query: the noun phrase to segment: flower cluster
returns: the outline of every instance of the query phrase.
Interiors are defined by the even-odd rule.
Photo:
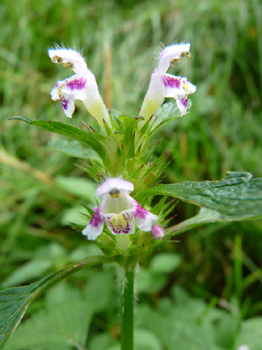
[[[162,227],[156,224],[158,217],[145,209],[135,200],[129,195],[134,189],[134,184],[119,178],[111,177],[97,188],[96,194],[102,201],[94,210],[94,214],[87,227],[83,230],[83,234],[90,240],[94,240],[103,232],[104,222],[113,235],[136,233],[135,224],[140,230],[147,231],[151,231],[152,238],[157,239],[161,239],[164,235],[164,231]],[[52,100],[61,100],[62,108],[67,117],[71,118],[75,108],[75,100],[81,100],[89,111],[98,122],[104,135],[103,140],[107,138],[109,128],[113,129],[111,119],[102,99],[99,92],[95,77],[87,67],[85,60],[80,53],[74,50],[62,48],[55,48],[48,51],[49,55],[53,62],[61,64],[74,71],[74,75],[62,81],[58,81],[51,93]],[[157,110],[161,105],[166,97],[171,97],[175,99],[179,110],[182,115],[186,114],[188,105],[188,95],[196,92],[196,87],[188,81],[186,77],[175,76],[167,73],[168,68],[179,61],[182,57],[190,56],[190,43],[176,44],[165,47],[159,55],[158,64],[152,74],[148,90],[140,110],[140,116],[146,122]],[[119,144],[113,145],[113,138],[101,146],[108,151],[107,158],[116,157],[117,150],[124,154],[122,148],[117,148]],[[136,145],[136,149],[143,149],[142,143]],[[145,139],[145,135],[140,135],[140,140]],[[135,139],[135,133],[132,129],[132,133]],[[115,174],[120,172],[115,171]]]

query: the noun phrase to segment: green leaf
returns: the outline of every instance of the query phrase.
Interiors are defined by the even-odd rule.
[[[136,117],[123,115],[119,117],[119,119],[123,126],[123,132],[124,136],[123,141],[124,145],[130,145],[127,153],[126,156],[128,158],[134,157],[134,133],[138,123],[142,118],[140,117]]]
[[[241,325],[240,329],[240,333],[237,339],[237,348],[241,346],[241,345],[245,345],[251,349],[252,350],[262,350],[262,317],[257,317],[242,322]]]
[[[140,191],[137,196],[138,200],[146,196],[159,195],[168,195],[193,204],[217,211],[216,213],[206,212],[213,217],[212,218],[208,217],[209,222],[228,220],[238,220],[256,218],[260,218],[262,215],[262,178],[253,178],[252,173],[238,172],[227,172],[226,177],[220,181],[186,182],[164,185],[158,185],[151,188]],[[203,217],[204,212],[200,213]]]
[[[119,122],[119,118],[122,114],[123,116],[123,112],[117,110],[112,108],[112,109],[109,110],[110,115],[111,117],[111,121],[115,122],[118,126]]]
[[[100,312],[104,310],[108,310],[108,308],[114,306],[115,298],[113,297],[117,294],[114,271],[108,269],[107,271],[97,272],[89,279],[84,290],[84,293],[89,303],[93,305],[94,312]],[[100,287],[103,286],[103,288]]]
[[[77,205],[67,209],[63,210],[60,214],[61,218],[60,221],[61,225],[65,226],[69,226],[73,223],[74,224],[81,225],[85,227],[88,223],[89,222],[87,218],[82,215],[83,211],[83,206],[79,205]]]
[[[152,293],[158,292],[164,288],[167,282],[167,277],[163,274],[161,274],[155,273],[142,267],[141,267],[136,277],[137,287],[136,286],[138,293],[143,293],[147,294],[152,295]]]
[[[75,177],[57,176],[55,179],[60,188],[61,188],[66,191],[75,195],[78,197],[83,199],[89,203],[95,204],[95,200],[96,196],[95,197],[96,186],[94,182],[88,179],[83,178]]]
[[[87,258],[69,265],[65,268],[44,278],[39,281],[27,286],[15,287],[4,290],[0,292],[0,349],[2,349],[5,343],[11,334],[17,327],[30,303],[54,285],[61,281],[63,279],[84,268],[111,261],[103,256],[98,256],[96,257]]]
[[[224,316],[229,314],[224,310],[215,308],[211,308],[205,303],[203,299],[197,298],[193,298],[179,286],[175,285],[171,290],[172,298],[161,298],[158,302],[158,307],[153,309],[150,305],[141,304],[137,309],[136,318],[136,326],[150,331],[155,334],[161,343],[163,349],[170,350],[183,350],[187,349],[196,350],[226,350],[217,343],[217,322],[223,321]]]
[[[161,350],[162,348],[161,344],[158,338],[153,332],[143,329],[135,329],[134,332],[134,349],[137,350]],[[104,336],[104,334],[102,335],[96,336],[96,340],[92,342],[92,346],[90,346],[90,350],[96,349],[103,350],[121,350],[121,346],[119,340],[118,342],[114,342],[113,345],[109,346],[110,342],[112,343],[112,338]]]
[[[5,288],[17,285],[22,283],[29,282],[36,278],[40,278],[52,265],[52,261],[34,260],[33,260],[26,263],[19,267],[2,283],[2,287]]]
[[[63,305],[66,304],[70,305],[73,302],[77,302],[82,301],[84,300],[83,295],[83,291],[78,288],[73,287],[70,283],[72,281],[63,280],[61,283],[57,284],[50,289],[45,293],[45,301],[46,309],[53,310],[53,308],[59,305]],[[94,311],[93,307],[89,309],[91,309]],[[20,325],[18,329],[22,327]],[[16,331],[14,334],[18,332]],[[90,305],[89,301],[88,304]]]
[[[222,221],[232,221],[232,217],[224,216],[223,216],[218,212],[217,211],[208,209],[204,207],[200,209],[199,213],[195,216],[182,222],[167,229],[166,230],[167,235],[164,237],[167,239],[175,233],[176,235],[189,230],[200,225],[217,222]]]
[[[168,102],[163,104],[162,105],[155,113],[149,126],[151,130],[150,132],[150,136],[154,134],[157,129],[171,120],[176,118],[181,117],[181,113],[176,104],[172,102]]]
[[[150,263],[150,270],[155,273],[168,273],[172,272],[177,268],[178,268],[181,262],[181,258],[180,256],[173,253],[162,253],[153,257]]]
[[[15,286],[22,284],[30,283],[34,280],[43,277],[46,272],[52,267],[61,266],[65,266],[68,256],[68,251],[61,245],[53,241],[52,243],[38,248],[28,256],[29,261],[20,266],[3,281],[0,288],[7,288]],[[80,258],[68,261],[71,262],[76,261],[82,259]],[[85,258],[89,255],[81,257]]]
[[[199,319],[202,315],[205,309],[205,305],[201,308],[192,301],[190,307],[186,310],[182,307],[178,307],[174,304],[170,304],[167,310],[162,310],[158,314],[158,312],[147,307],[139,307],[137,314],[137,322],[139,327],[147,329],[157,336],[161,343],[163,348],[169,350],[183,350],[187,349],[194,350],[216,350],[215,345],[212,340],[210,332],[207,332],[203,326],[199,321]],[[193,308],[194,313],[190,312]]]
[[[105,157],[105,151],[103,147],[96,137],[74,126],[60,122],[56,121],[33,120],[23,117],[18,116],[14,116],[8,119],[13,120],[20,120],[25,122],[31,125],[34,125],[41,129],[49,131],[54,133],[72,138],[75,140],[80,141],[84,143],[94,150],[104,161]]]
[[[141,329],[135,329],[134,332],[134,341],[135,349],[138,350],[161,350],[162,348],[161,344],[159,340],[156,335],[152,332],[147,330]]]
[[[104,256],[103,255],[103,254],[99,247],[94,243],[88,242],[88,244],[81,246],[80,246],[74,250],[70,253],[69,258],[70,262],[72,262],[89,257],[100,255]]]
[[[30,319],[25,321],[11,337],[7,343],[5,349],[8,350],[21,350],[25,349],[44,350],[71,350],[73,345],[77,348],[83,348],[85,345],[87,336],[87,332],[93,312],[92,304],[86,301],[70,300],[70,303],[59,303],[59,305],[54,305],[49,310],[45,310],[33,315]]]
[[[92,336],[91,341],[90,339],[88,346],[89,344],[88,350],[110,350],[113,348],[109,345],[115,344],[116,342],[109,333],[96,333],[96,334]],[[119,345],[119,350],[120,350],[120,343]]]
[[[87,159],[91,157],[94,158],[99,159],[96,154],[93,150],[88,148],[84,148],[80,142],[75,140],[69,140],[61,138],[58,138],[60,139],[52,140],[49,144],[50,146],[56,150],[57,150],[66,154],[71,157]]]

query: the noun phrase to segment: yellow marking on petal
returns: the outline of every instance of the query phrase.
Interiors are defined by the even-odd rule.
[[[182,82],[182,86],[188,95],[188,88],[187,84]]]
[[[128,222],[124,215],[121,213],[119,214],[113,214],[111,218],[109,220],[114,229],[117,231],[120,225],[124,230],[127,226]]]
[[[63,97],[63,93],[61,91],[66,85],[67,84],[63,84],[58,88],[57,92],[60,99]]]
[[[114,189],[114,187],[109,193],[111,198],[119,198],[121,195],[120,191],[118,189]]]
[[[190,52],[186,52],[186,55],[187,57],[191,57],[191,53]]]

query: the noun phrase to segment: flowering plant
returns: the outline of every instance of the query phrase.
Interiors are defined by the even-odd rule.
[[[82,233],[89,240],[94,240],[103,252],[105,256],[96,256],[76,262],[57,272],[27,286],[12,288],[0,292],[0,300],[4,322],[0,339],[0,345],[4,343],[17,326],[30,302],[62,279],[85,267],[101,263],[114,263],[120,266],[122,282],[121,299],[121,342],[122,350],[133,350],[134,309],[134,282],[136,267],[142,257],[147,256],[173,236],[200,225],[217,221],[231,221],[261,217],[262,209],[262,183],[260,179],[254,179],[251,173],[228,172],[225,178],[219,181],[187,182],[171,184],[163,184],[160,177],[170,161],[169,150],[158,157],[153,154],[156,146],[152,144],[152,137],[162,125],[176,118],[187,114],[189,109],[188,96],[196,91],[196,86],[189,82],[187,78],[167,74],[168,67],[178,63],[181,58],[190,57],[190,43],[168,45],[159,54],[157,67],[152,73],[149,86],[138,116],[129,116],[113,110],[108,111],[100,95],[95,77],[87,67],[85,60],[80,53],[74,50],[56,47],[48,52],[52,61],[74,71],[74,75],[62,81],[58,81],[51,93],[52,100],[60,100],[62,109],[67,117],[71,118],[75,108],[75,100],[81,100],[98,124],[99,131],[95,130],[85,122],[86,131],[68,124],[57,121],[32,120],[17,116],[9,119],[20,120],[60,135],[72,138],[95,151],[99,159],[90,157],[88,162],[81,167],[97,184],[96,196],[102,201],[94,208],[85,207],[86,226],[73,225],[75,229]],[[170,215],[174,210],[177,200],[193,203],[201,208],[197,215],[175,225],[168,226],[171,220]],[[175,98],[176,103],[163,104],[165,97]],[[173,197],[173,201],[167,201],[166,197]]]

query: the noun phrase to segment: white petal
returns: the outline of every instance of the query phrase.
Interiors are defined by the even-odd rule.
[[[134,211],[134,216],[135,222],[139,229],[143,230],[144,231],[151,231],[152,227],[156,222],[158,220],[158,216],[151,213],[143,208],[139,203],[134,200],[134,205],[135,203],[136,208]]]
[[[59,85],[59,81],[58,83],[53,89],[50,94],[51,94],[51,99],[55,101],[55,100],[59,99],[58,93]]]
[[[87,226],[82,232],[83,235],[87,236],[88,240],[94,240],[101,234],[103,230],[104,220],[101,214],[101,205],[99,205],[95,210],[93,217]]]
[[[185,115],[187,111],[188,99],[188,95],[187,95],[182,99],[177,99],[177,101],[176,102],[179,109],[181,113],[181,116]]]
[[[187,82],[188,90],[188,94],[193,94],[196,90],[196,86],[191,83],[188,81]]]
[[[159,72],[157,67],[151,75],[150,84],[142,105],[140,110],[140,114],[138,114],[147,120],[155,113],[162,104],[164,100],[164,94],[163,96],[164,89],[161,76]]]
[[[108,193],[114,189],[123,190],[127,192],[128,193],[132,192],[134,189],[134,185],[131,183],[118,178],[109,178],[109,179],[105,181],[102,185],[98,187],[96,191],[96,195],[101,198],[107,193]]]
[[[183,79],[182,77],[182,82],[184,86],[187,91],[188,94],[193,94],[196,90],[196,86],[191,83],[187,80],[188,79],[184,77]],[[186,84],[186,88],[185,86]]]
[[[73,114],[75,109],[74,100],[75,100],[72,95],[64,94],[61,93],[59,97],[60,99],[62,108],[64,112],[67,117],[72,118],[72,114]]]
[[[186,43],[182,44],[176,44],[165,47],[160,54],[159,58],[159,62],[158,65],[160,74],[165,74],[168,69],[170,65],[170,61],[173,59],[178,58],[180,54],[186,52],[184,53],[189,52],[190,48],[190,43]]]
[[[164,74],[162,77],[162,81],[164,86],[164,90],[163,95],[166,97],[172,97],[176,99],[180,99],[185,97],[184,96],[186,95],[186,92],[182,84],[181,77],[177,77],[173,75],[168,74]]]
[[[94,116],[97,120],[102,128],[103,130],[104,126],[103,123],[105,120],[107,124],[111,127],[111,123],[109,115],[99,91],[95,77],[89,69],[87,75],[87,83],[85,87],[86,99],[83,101],[86,107],[90,114]]]
[[[85,60],[81,55],[81,54],[74,50],[68,49],[49,49],[48,52],[49,56],[53,62],[57,63],[61,63],[66,65],[76,73],[81,74],[83,75],[87,73],[87,66]]]

